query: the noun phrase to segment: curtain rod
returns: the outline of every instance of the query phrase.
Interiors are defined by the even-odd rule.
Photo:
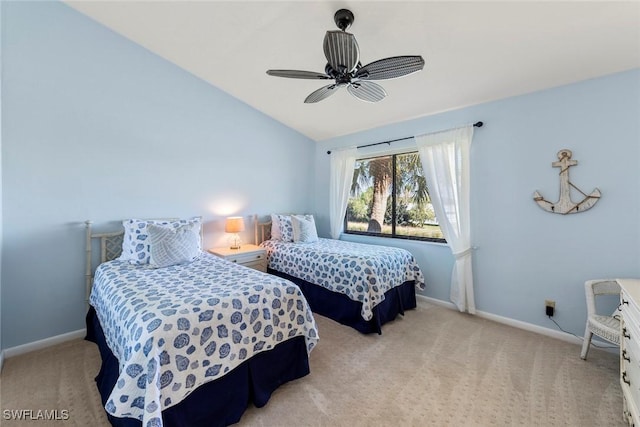
[[[414,138],[414,136],[409,136],[411,137],[407,137],[395,139],[392,140],[375,143],[364,145],[358,146],[355,148],[361,148],[379,145],[384,144],[390,144],[391,142],[395,142]],[[478,128],[483,126],[484,123],[481,121],[479,121],[475,123],[474,122],[473,126]],[[327,153],[328,155],[332,153],[330,149]]]

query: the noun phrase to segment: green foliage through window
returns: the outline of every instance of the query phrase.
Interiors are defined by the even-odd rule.
[[[349,233],[445,242],[432,206],[418,153],[413,152],[356,160],[350,196],[345,217],[345,232]]]

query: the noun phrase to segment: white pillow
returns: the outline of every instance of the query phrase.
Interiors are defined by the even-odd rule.
[[[313,215],[292,215],[291,220],[293,235],[293,242],[300,243],[309,243],[318,241],[318,236]]]
[[[155,268],[160,268],[175,265],[189,263],[198,258],[200,254],[199,224],[193,223],[173,227],[171,224],[167,225],[148,224],[147,226],[150,251],[150,265]]]
[[[118,259],[130,262],[132,264],[140,265],[149,264],[150,257],[147,226],[150,224],[161,225],[170,225],[175,228],[185,224],[197,224],[199,228],[201,225],[201,217],[195,217],[190,219],[176,220],[148,220],[134,219],[124,220],[123,224],[125,232],[123,238],[123,243],[121,255]]]
[[[279,223],[279,219],[277,214],[271,214],[271,239],[274,240],[281,240],[281,235]]]
[[[293,232],[291,223],[291,219],[290,215],[272,214],[272,221],[274,216],[278,223],[278,229],[281,237],[277,240],[283,240],[281,241],[289,242],[293,241]]]

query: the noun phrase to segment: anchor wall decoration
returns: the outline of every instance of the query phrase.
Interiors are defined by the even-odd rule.
[[[560,191],[559,200],[554,203],[543,198],[538,191],[535,191],[533,199],[541,208],[549,212],[561,214],[569,214],[582,212],[587,210],[594,206],[601,196],[600,191],[596,188],[588,195],[583,192],[569,181],[569,167],[577,165],[577,161],[571,160],[572,152],[567,149],[561,149],[557,155],[559,161],[552,162],[552,167],[560,167]],[[573,188],[585,196],[581,201],[577,202],[571,201],[570,189]]]

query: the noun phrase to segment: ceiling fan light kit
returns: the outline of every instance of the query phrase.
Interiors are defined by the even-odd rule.
[[[318,89],[307,96],[304,103],[316,103],[332,95],[341,87],[346,87],[348,92],[355,97],[366,102],[379,102],[387,96],[385,90],[379,85],[370,80],[382,80],[400,77],[422,70],[425,63],[421,56],[398,56],[381,59],[362,66],[359,55],[359,48],[354,35],[345,31],[354,21],[354,16],[352,12],[346,9],[339,9],[334,16],[334,21],[339,30],[327,31],[325,35],[323,46],[324,54],[327,61],[324,73],[296,70],[268,70],[267,74],[272,76],[302,79],[335,80],[334,82]]]

